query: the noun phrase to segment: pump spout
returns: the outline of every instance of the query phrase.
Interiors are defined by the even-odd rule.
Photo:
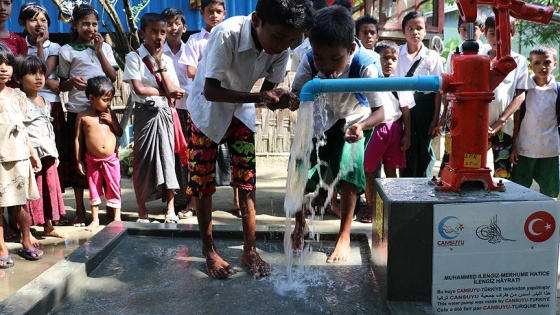
[[[433,92],[439,92],[442,88],[442,78],[439,76],[420,76],[416,77],[405,77],[373,78],[359,78],[337,79],[322,79],[316,78],[304,84],[299,96],[301,101],[314,101],[316,95],[323,93],[334,93],[347,92],[345,93],[362,92],[393,91],[410,91]]]

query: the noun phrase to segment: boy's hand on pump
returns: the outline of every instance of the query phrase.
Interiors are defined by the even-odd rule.
[[[362,138],[363,134],[362,130],[363,130],[362,126],[358,123],[357,123],[348,127],[345,133],[344,140],[350,143],[354,143],[358,141]]]

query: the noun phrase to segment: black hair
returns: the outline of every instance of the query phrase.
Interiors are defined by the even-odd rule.
[[[402,32],[404,33],[406,28],[406,24],[411,20],[417,18],[422,18],[426,23],[426,19],[423,13],[419,11],[412,11],[405,15],[405,16],[402,21],[402,25],[401,23],[402,28]]]
[[[352,12],[353,5],[352,4],[349,0],[335,0],[333,3],[333,5],[339,5],[345,8],[351,12]]]
[[[48,26],[50,26],[50,18],[47,9],[41,5],[33,2],[29,2],[21,6],[18,17],[18,21],[20,25],[24,27],[23,33],[24,37],[28,33],[26,27],[25,29],[25,24],[27,20],[35,18],[39,13],[43,13],[47,21]]]
[[[219,4],[223,6],[224,10],[225,10],[226,7],[225,0],[202,0],[201,2],[200,9],[203,11],[208,5],[213,4]]]
[[[312,0],[312,6],[315,11],[319,10],[323,8],[328,7],[328,4],[326,0]]]
[[[485,21],[487,18],[486,14],[482,11],[481,10],[477,10],[477,16],[475,22],[474,20],[474,25],[478,27],[483,30],[484,28],[485,30]],[[465,22],[461,16],[459,15],[457,27],[459,28],[461,25],[461,24],[465,23]]]
[[[308,37],[312,46],[319,45],[325,45],[332,47],[341,46],[345,48],[351,48],[355,41],[354,30],[355,23],[349,11],[340,6],[332,6],[320,10],[316,12],[315,24],[309,31]]]
[[[4,43],[0,41],[0,64],[6,64],[13,67],[15,64],[15,58],[14,54],[10,48]]]
[[[74,7],[73,11],[72,12],[72,21],[77,23],[81,19],[89,15],[94,15],[97,20],[99,20],[99,16],[97,10],[92,6],[88,4],[83,3],[78,6]],[[72,26],[70,29],[71,33],[71,40],[74,41],[78,39],[79,35],[76,29]]]
[[[186,19],[184,13],[180,9],[174,8],[167,8],[163,10],[161,14],[167,20],[172,19],[176,20],[175,19],[179,18],[185,26],[186,24]]]
[[[379,53],[384,50],[390,50],[396,53],[400,52],[399,51],[399,48],[397,44],[395,42],[388,40],[384,40],[379,42],[378,42],[374,48],[374,51],[378,53]]]
[[[492,13],[492,15],[488,16],[485,21],[484,26],[485,31],[486,31],[491,28],[494,29],[496,28],[496,22],[495,17]],[[515,34],[516,30],[516,19],[512,17],[510,17],[510,31],[512,35]]]
[[[551,54],[554,58],[555,62],[556,61],[557,55],[557,50],[553,47],[550,45],[542,44],[544,45],[539,45],[535,47],[530,51],[529,56],[530,56],[529,60],[532,61],[531,59],[533,55],[540,55]]]
[[[87,85],[85,90],[85,94],[88,99],[90,95],[97,97],[102,96],[107,93],[115,94],[115,89],[111,79],[106,76],[97,76],[87,80]]]
[[[356,36],[360,35],[358,34],[361,27],[366,24],[373,24],[375,27],[377,33],[378,29],[378,20],[368,14],[365,15],[361,17],[356,20],[355,25]]]
[[[263,25],[267,23],[274,25],[282,25],[296,29],[307,30],[313,25],[313,10],[310,1],[306,0],[258,0],[255,11],[260,20]]]
[[[156,22],[160,22],[167,23],[167,21],[165,17],[161,14],[157,13],[146,13],[141,17],[140,22],[140,29],[145,31],[148,26],[148,24]]]
[[[21,82],[24,76],[28,74],[32,74],[41,73],[46,74],[47,67],[45,62],[35,55],[22,55],[15,58],[15,64],[13,73],[13,77],[16,82]]]

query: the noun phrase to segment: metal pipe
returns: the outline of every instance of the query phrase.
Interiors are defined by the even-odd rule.
[[[359,78],[337,79],[320,79],[316,78],[304,84],[299,96],[300,101],[314,101],[315,95],[323,93],[334,93],[347,92],[345,93],[360,92],[389,91],[411,91],[436,92],[441,91],[443,79],[439,76],[419,76],[417,77],[400,77],[378,78]]]

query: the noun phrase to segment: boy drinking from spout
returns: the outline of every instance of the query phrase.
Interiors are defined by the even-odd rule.
[[[77,115],[76,122],[75,157],[79,174],[87,176],[92,216],[92,221],[86,229],[91,231],[99,226],[99,206],[104,188],[107,205],[114,208],[114,221],[120,221],[121,196],[120,191],[120,163],[116,153],[117,137],[122,136],[123,132],[114,111],[109,109],[115,90],[110,78],[103,76],[88,79],[85,94],[92,104],[88,108]],[[85,151],[86,168],[83,163],[82,158]]]
[[[326,122],[324,126],[314,126],[316,130],[325,130],[326,145],[317,146],[318,141],[314,140],[315,147],[311,155],[311,164],[314,169],[309,175],[306,190],[312,193],[318,184],[319,170],[325,179],[329,170],[334,178],[341,178],[336,184],[336,188],[340,195],[341,220],[339,233],[335,248],[328,258],[327,262],[339,262],[346,261],[350,254],[350,229],[358,194],[364,193],[366,183],[363,165],[364,152],[372,133],[372,128],[385,120],[382,105],[384,93],[374,92],[365,93],[332,93],[326,94]],[[315,25],[309,32],[309,38],[312,49],[312,58],[304,58],[299,65],[293,84],[293,92],[298,94],[304,84],[313,78],[316,69],[318,78],[331,79],[355,77],[360,78],[375,78],[380,77],[379,59],[355,41],[355,22],[348,11],[339,5],[319,10],[316,14]],[[303,249],[303,239],[305,232],[304,212],[299,210],[296,214],[296,223],[293,239],[293,247],[297,250]],[[320,204],[327,196],[322,188],[314,204]],[[358,61],[359,72],[352,74],[352,65]],[[324,112],[322,107],[314,110]],[[317,161],[317,150],[321,164]]]
[[[234,270],[218,253],[214,245],[212,233],[212,195],[216,192],[215,176],[218,145],[226,142],[231,149],[232,185],[238,187],[239,203],[242,216],[244,243],[241,260],[255,278],[270,274],[270,266],[257,253],[255,235],[256,224],[255,217],[256,182],[255,169],[255,111],[253,103],[262,103],[270,109],[289,108],[296,97],[289,91],[274,88],[277,83],[283,82],[289,55],[288,47],[313,23],[310,3],[305,0],[259,0],[253,13],[248,16],[232,17],[213,28],[203,57],[198,66],[192,88],[187,100],[188,117],[187,128],[189,164],[189,182],[187,186],[187,194],[195,198],[197,217],[202,240],[202,250],[209,276],[221,279],[228,278]],[[264,78],[260,93],[249,92],[258,78]]]

